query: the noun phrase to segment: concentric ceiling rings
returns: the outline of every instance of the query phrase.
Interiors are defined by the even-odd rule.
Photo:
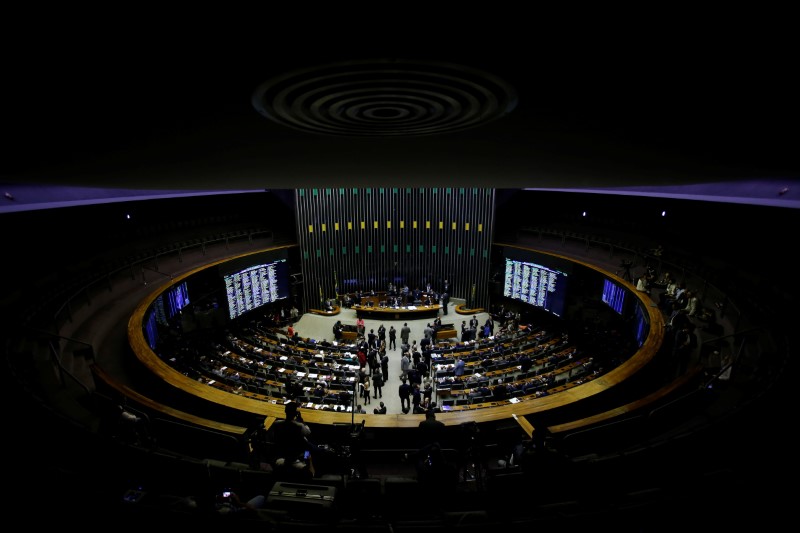
[[[516,91],[501,79],[473,68],[446,63],[392,60],[373,60],[331,64],[292,72],[273,78],[260,85],[253,95],[252,102],[257,111],[274,122],[309,133],[334,136],[394,137],[419,136],[447,133],[476,127],[501,117],[513,110],[517,102]]]

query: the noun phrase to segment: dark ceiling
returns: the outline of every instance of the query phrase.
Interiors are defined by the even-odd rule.
[[[309,23],[242,13],[233,25],[208,13],[203,24],[161,20],[153,12],[144,17],[61,23],[56,16],[46,24],[37,19],[9,20],[12,30],[3,37],[3,167],[0,183],[22,204],[25,186],[39,185],[128,190],[240,190],[321,186],[382,185],[427,186],[432,184],[508,188],[631,189],[641,194],[720,196],[799,207],[798,102],[793,84],[795,61],[791,34],[776,26],[708,25],[677,19],[654,24],[651,19],[628,25],[571,25],[561,19],[533,24],[507,12],[501,25],[475,14],[466,23],[448,19],[426,25],[423,15],[411,24],[383,17],[369,23]],[[270,120],[253,105],[254,93],[273,99],[281,88],[261,86],[282,76],[313,78],[305,70],[333,64],[337,74],[300,98],[281,101],[285,108],[268,111],[305,114],[312,127],[296,127],[290,119]],[[382,66],[369,96],[349,92],[348,84],[364,80],[341,72],[366,64]],[[404,70],[417,72],[423,64],[425,80]],[[490,86],[488,97],[473,86]],[[332,121],[333,126],[317,127],[319,121]]]

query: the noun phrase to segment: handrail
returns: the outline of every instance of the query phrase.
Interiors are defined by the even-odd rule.
[[[88,289],[94,286],[102,279],[107,279],[125,270],[131,270],[131,275],[133,276],[132,268],[136,265],[141,264],[154,259],[167,253],[178,251],[178,252],[187,247],[181,242],[174,244],[166,250],[159,248],[153,248],[142,257],[137,259],[129,257],[124,258],[124,265],[104,271],[93,273],[93,277],[88,281],[72,292],[55,311],[53,316],[57,319],[78,295],[86,293]],[[226,234],[224,237],[200,237],[201,241],[199,244],[205,245],[223,241],[227,243],[231,237],[240,238],[246,237],[252,242],[253,235],[264,233],[273,233],[273,230],[263,229],[258,231],[244,230],[233,235]],[[58,294],[53,294],[52,298],[54,301]],[[60,294],[69,290],[65,288]],[[161,273],[158,270],[150,269],[156,272]]]
[[[64,366],[61,360],[61,352],[53,345],[54,338],[84,345],[91,349],[92,357],[92,361],[94,361],[94,348],[92,344],[85,341],[36,328],[26,325],[25,329],[31,332],[50,337],[48,343],[51,359],[58,369],[60,377],[65,375],[69,377],[84,390],[89,395],[91,392],[90,388],[68,370]]]
[[[55,363],[59,371],[59,375],[63,376],[64,374],[70,378],[84,390],[87,394],[91,394],[91,391],[89,387],[80,381],[80,380],[64,367],[61,361],[60,356],[52,341],[48,343],[49,349],[50,347],[51,358]],[[63,383],[63,379],[60,381]]]
[[[103,278],[101,276],[97,276],[99,277],[90,283],[84,285],[82,289],[77,292],[64,303],[59,309],[56,316],[62,312],[65,306],[69,304],[69,302],[79,294],[95,284]],[[163,255],[164,252],[163,249],[148,257],[138,260],[132,264],[144,262],[149,260],[158,255]],[[124,270],[131,267],[132,263],[109,272],[102,275],[106,277],[110,276],[112,273],[116,273]],[[642,254],[642,252],[633,251],[623,247],[614,244],[608,243],[612,248],[617,247],[616,248],[630,251],[637,256]],[[734,333],[717,338],[715,341],[729,337],[734,337],[743,333],[738,331],[738,333]],[[603,242],[601,241],[597,241],[586,236],[587,244],[589,241],[594,242]],[[745,332],[756,331],[760,330],[762,328],[757,328],[753,329],[745,330]],[[412,422],[417,423],[413,419],[417,417],[408,417]],[[725,295],[726,302],[730,303],[727,299],[727,295]],[[179,246],[174,249],[179,249],[184,246]],[[659,257],[659,263],[661,266],[661,260]],[[712,341],[707,341],[703,344],[705,344]],[[216,241],[223,240],[221,239],[216,239]],[[741,349],[740,347],[739,353],[741,353]],[[131,390],[128,392],[136,392]],[[69,376],[74,379],[74,376]],[[85,385],[80,384],[85,388]],[[611,253],[613,254],[613,249]],[[190,413],[185,413],[188,415]]]

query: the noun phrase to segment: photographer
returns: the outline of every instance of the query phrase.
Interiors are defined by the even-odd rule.
[[[271,442],[275,445],[274,464],[275,469],[285,477],[294,481],[305,481],[314,477],[315,473],[312,460],[312,453],[318,448],[308,440],[312,430],[303,422],[298,403],[289,400],[285,405],[285,419],[276,421],[271,428]]]
[[[298,403],[293,401],[287,401],[285,405],[285,419],[276,421],[272,426],[271,430],[272,436],[271,441],[276,445],[276,456],[279,458],[295,458],[303,455],[305,451],[310,450],[312,446],[307,439],[311,434],[310,428],[303,422]]]

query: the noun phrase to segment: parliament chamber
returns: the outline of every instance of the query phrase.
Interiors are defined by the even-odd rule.
[[[533,498],[542,520],[553,519],[547,505],[570,505],[571,517],[588,521],[598,518],[591,509],[602,508],[604,514],[632,506],[619,520],[634,520],[642,512],[662,512],[674,489],[683,491],[708,476],[741,489],[735,469],[717,462],[728,455],[713,449],[714,461],[696,454],[707,438],[716,444],[729,416],[715,410],[746,411],[750,401],[729,399],[733,390],[745,389],[754,396],[765,379],[780,380],[780,370],[753,360],[751,342],[764,343],[761,334],[749,334],[737,341],[741,385],[719,379],[726,369],[709,363],[709,354],[737,337],[731,328],[754,325],[731,293],[722,292],[686,264],[661,264],[661,270],[680,271],[693,286],[705,285],[704,305],[714,317],[698,324],[703,332],[695,363],[685,375],[667,376],[658,357],[664,339],[665,317],[655,304],[656,294],[643,295],[621,277],[620,263],[624,257],[643,267],[654,258],[631,242],[605,240],[575,230],[514,227],[515,243],[506,238],[494,244],[501,266],[521,251],[542,263],[548,256],[572,263],[571,281],[597,285],[595,277],[614,280],[649,313],[649,336],[640,346],[629,326],[611,319],[598,295],[581,294],[561,318],[501,296],[500,289],[491,289],[487,309],[510,305],[526,319],[498,336],[463,342],[459,337],[437,341],[432,372],[438,401],[437,418],[446,424],[446,455],[459,469],[459,481],[437,496],[442,511],[463,512],[478,505],[494,520],[523,519]],[[254,228],[215,235],[199,245],[176,236],[171,250],[154,249],[116,263],[93,283],[78,285],[70,296],[49,293],[59,312],[61,386],[42,395],[57,403],[47,408],[71,436],[61,442],[79,465],[98,464],[88,469],[124,493],[140,474],[153,491],[181,492],[187,485],[171,475],[162,480],[147,463],[152,459],[163,468],[206,469],[215,464],[239,482],[251,476],[280,483],[280,477],[251,465],[252,431],[282,418],[287,375],[304,384],[303,415],[319,442],[332,448],[348,438],[346,428],[360,427],[356,454],[365,474],[356,476],[339,462],[321,463],[319,478],[306,481],[339,487],[338,520],[359,517],[358,505],[345,503],[347,491],[374,482],[389,497],[401,478],[419,488],[416,468],[404,461],[418,449],[417,429],[423,414],[354,414],[350,404],[311,398],[310,388],[320,375],[328,375],[330,393],[348,390],[358,374],[357,359],[338,360],[355,347],[354,340],[325,348],[310,342],[290,344],[278,313],[252,313],[258,321],[220,319],[227,306],[214,298],[196,303],[193,322],[178,318],[166,344],[154,352],[148,341],[145,314],[177,287],[196,276],[188,294],[207,288],[209,267],[219,276],[223,265],[254,256],[263,265],[263,254],[298,248],[279,231]],[[567,461],[542,489],[529,489],[530,475],[507,463],[511,449],[535,438],[536,430],[547,434],[548,445]],[[237,382],[180,363],[181,353],[190,346],[205,346]],[[466,473],[464,432],[474,425],[481,428],[482,474]],[[129,442],[119,418],[121,410],[148,421],[147,441]],[[621,343],[594,330],[596,321],[608,321],[607,326],[624,327],[631,341]],[[499,382],[520,391],[500,399],[479,392]],[[116,331],[95,347],[81,340],[104,328]],[[124,296],[131,301],[109,316],[102,301]],[[652,498],[633,506],[635,489],[627,484],[653,490]],[[207,332],[222,327],[231,346],[217,346]],[[464,377],[453,379],[453,365],[460,357],[466,361]],[[509,495],[500,507],[488,502],[497,489]],[[243,386],[253,364],[261,359],[263,370],[253,371],[253,386]],[[592,343],[612,343],[617,351],[611,358]],[[654,462],[662,464],[649,480],[640,474]],[[532,367],[523,373],[517,361],[529,353]],[[151,512],[168,513],[151,495]],[[18,367],[21,361],[12,359],[15,376],[32,375]],[[34,309],[25,314],[34,324],[42,314]],[[397,381],[391,381],[384,393],[394,395]],[[124,464],[106,458],[111,448]]]
[[[229,18],[218,10],[175,17],[134,10],[89,17],[75,11],[7,17],[2,192],[4,290],[0,292],[6,497],[8,521],[79,528],[252,526],[276,533],[320,530],[396,533],[510,529],[643,531],[781,529],[792,521],[797,294],[791,242],[800,215],[797,102],[792,79],[794,18],[774,11],[768,21],[747,9],[741,20],[643,13],[633,24],[522,15],[498,6],[435,17],[432,9],[329,7],[316,24],[314,7],[303,4],[296,15],[275,7]],[[363,342],[382,326],[395,329],[396,345],[384,363]],[[407,323],[411,356],[407,366],[399,356]],[[399,396],[402,376],[415,385],[408,400]]]

